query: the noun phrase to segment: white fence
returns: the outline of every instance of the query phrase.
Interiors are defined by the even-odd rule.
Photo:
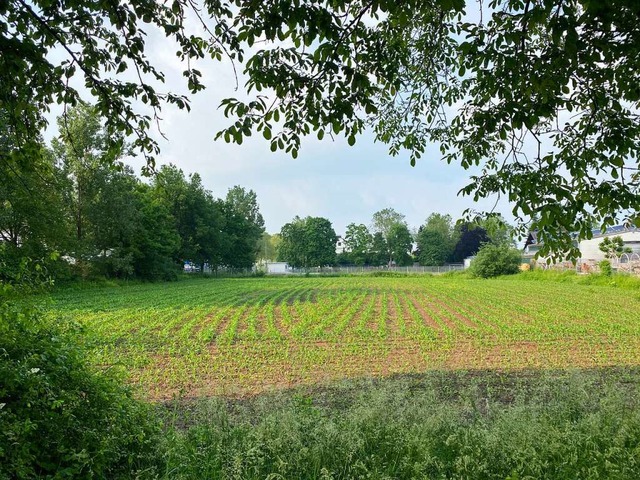
[[[292,269],[291,272],[295,274],[353,274],[379,272],[391,272],[407,274],[444,273],[464,270],[464,264],[449,264],[441,266],[382,266],[378,267],[372,266],[349,266],[327,267],[318,267],[306,269]]]
[[[440,274],[455,271],[460,271],[464,270],[464,264],[449,264],[441,266],[408,266],[404,267],[398,266],[382,266],[378,267],[372,266],[347,266],[325,267],[316,267],[305,269],[296,269],[290,268],[285,272],[274,274],[275,275],[324,275],[355,274],[379,272],[393,272],[403,274]],[[238,269],[222,267],[213,270],[206,265],[204,271],[201,273],[199,268],[185,269],[184,273],[196,274],[203,273],[206,275],[217,276],[245,276],[254,275],[259,272],[264,271],[260,268],[255,269]]]

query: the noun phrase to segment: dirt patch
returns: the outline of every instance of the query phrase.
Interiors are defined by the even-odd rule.
[[[375,302],[372,311],[371,316],[366,323],[365,330],[370,332],[377,333],[379,330],[380,323],[380,319],[382,315],[382,296],[379,292],[375,292]]]
[[[423,305],[419,302],[411,295],[407,295],[404,301],[410,301],[422,319],[425,326],[431,329],[436,331],[439,335],[442,334],[442,328],[440,324],[435,320],[431,317],[430,313],[426,311]],[[443,318],[443,322],[446,326],[446,327],[452,331],[455,331],[455,326],[449,321]]]
[[[468,327],[473,329],[477,329],[478,325],[470,319],[461,313],[439,298],[435,296],[428,296],[423,293],[423,297],[430,306],[444,310],[457,319],[462,324]],[[451,324],[452,328],[456,328],[454,324]]]

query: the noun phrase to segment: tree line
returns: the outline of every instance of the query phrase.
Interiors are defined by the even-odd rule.
[[[46,259],[45,265],[59,278],[70,276],[90,277],[95,275],[121,278],[172,279],[187,261],[201,268],[208,264],[213,270],[220,267],[249,268],[255,263],[264,224],[255,192],[238,186],[231,188],[224,199],[216,198],[203,185],[199,173],[187,175],[174,165],[163,166],[146,182],[141,181],[129,167],[123,166],[119,160],[127,153],[125,143],[114,149],[112,139],[108,139],[101,120],[92,105],[82,104],[58,119],[59,135],[48,148],[40,140],[40,149],[26,165],[16,162],[5,164],[8,178],[0,187],[0,273],[4,278],[20,270],[15,263],[29,259]],[[17,149],[8,130],[4,129],[0,144],[5,158],[10,162],[12,150]]]
[[[454,222],[451,216],[435,213],[429,215],[424,224],[412,232],[403,215],[390,207],[374,213],[369,227],[363,224],[349,223],[344,238],[344,252],[336,252],[336,242],[339,238],[328,219],[320,217],[295,218],[289,223],[285,224],[278,235],[264,234],[261,258],[285,261],[295,268],[306,268],[339,264],[343,265],[372,266],[390,265],[405,266],[416,263],[426,266],[439,266],[449,263],[461,263],[465,258],[475,255],[484,244],[491,244],[502,247],[514,247],[512,228],[499,216],[481,220],[476,223],[464,222]]]

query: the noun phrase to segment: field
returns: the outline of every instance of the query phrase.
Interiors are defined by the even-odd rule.
[[[211,279],[193,279],[167,284],[144,284],[56,290],[49,308],[50,315],[72,318],[86,326],[88,340],[96,365],[122,367],[141,396],[150,400],[217,395],[242,396],[298,385],[310,385],[344,378],[377,376],[443,370],[465,371],[487,369],[506,371],[519,370],[640,365],[640,296],[637,291],[606,287],[506,278],[488,281],[446,276],[436,277],[379,278],[367,277]]]

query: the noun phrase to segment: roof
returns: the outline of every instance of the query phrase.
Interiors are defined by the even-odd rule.
[[[606,231],[604,232],[599,228],[592,230],[592,238],[599,238],[608,237],[614,235],[618,235],[629,232],[640,232],[640,229],[636,227],[626,225],[616,225],[611,227],[607,227]],[[530,231],[524,245],[525,251],[528,246],[533,246],[540,245],[540,242],[538,240],[538,230],[534,230]],[[574,239],[577,235],[573,234]]]
[[[623,233],[640,231],[637,227],[630,227],[626,225],[615,225],[617,226],[608,227],[604,233],[601,229],[593,229],[592,231],[593,237],[602,237],[614,235],[618,235]]]

